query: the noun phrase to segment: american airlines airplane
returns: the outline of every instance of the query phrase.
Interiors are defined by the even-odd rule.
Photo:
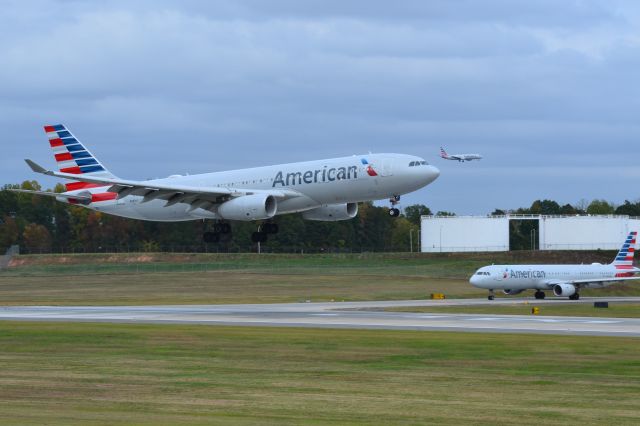
[[[448,160],[456,160],[460,162],[475,160],[479,160],[483,158],[480,154],[447,154],[442,146],[440,149],[440,154],[441,158]]]
[[[172,175],[166,178],[140,181],[120,179],[111,173],[63,124],[44,126],[58,166],[58,171],[48,170],[30,160],[25,160],[34,172],[70,180],[64,193],[18,190],[14,191],[55,197],[58,201],[74,204],[105,213],[129,218],[165,222],[211,219],[216,221],[213,231],[203,234],[204,242],[217,242],[222,234],[228,234],[232,231],[228,221],[264,221],[252,235],[252,242],[266,242],[268,234],[278,233],[278,225],[269,221],[277,215],[300,212],[306,220],[335,221],[351,219],[357,215],[359,202],[390,198],[389,216],[398,216],[400,212],[396,207],[401,195],[417,190],[433,182],[439,175],[439,170],[419,157],[402,154],[371,154],[193,175]]]
[[[502,289],[506,295],[516,295],[527,289],[535,289],[535,299],[545,299],[544,290],[553,290],[554,295],[568,297],[572,300],[578,300],[580,288],[603,288],[615,283],[640,279],[640,276],[635,275],[640,269],[633,266],[633,261],[636,242],[637,232],[630,232],[620,250],[611,264],[604,265],[597,263],[586,265],[493,265],[480,268],[469,280],[473,286],[490,290],[488,300],[494,300],[494,289]]]

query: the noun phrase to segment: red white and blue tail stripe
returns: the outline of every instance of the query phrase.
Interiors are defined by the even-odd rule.
[[[47,136],[60,172],[75,174],[92,174],[104,177],[115,177],[91,153],[64,125],[60,124],[43,126]],[[66,184],[67,191],[71,191],[96,187],[100,185],[82,182],[71,182]]]
[[[446,152],[443,147],[440,147],[440,156],[443,158],[447,159],[449,157],[447,153]]]
[[[616,269],[625,270],[634,270],[633,264],[637,235],[637,231],[631,231],[628,235],[620,250],[612,263]],[[633,273],[629,271],[628,275],[633,275]],[[622,276],[622,274],[618,274],[615,276]]]

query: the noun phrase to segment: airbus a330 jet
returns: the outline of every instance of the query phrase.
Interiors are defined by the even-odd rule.
[[[637,231],[630,232],[612,263],[605,265],[598,263],[583,265],[494,265],[482,267],[470,278],[470,282],[473,286],[489,290],[489,301],[494,299],[494,290],[501,289],[506,295],[516,295],[528,289],[535,289],[535,299],[545,299],[545,290],[552,290],[555,296],[563,296],[573,300],[578,300],[580,288],[603,288],[616,283],[640,279],[636,274],[640,272],[640,268],[634,267],[633,262],[637,235]]]
[[[63,124],[43,126],[57,162],[58,171],[46,169],[30,160],[25,160],[34,172],[69,180],[63,193],[19,190],[15,191],[55,197],[58,201],[74,204],[105,213],[135,219],[166,222],[211,219],[215,220],[214,230],[203,235],[205,242],[218,242],[222,234],[231,233],[230,221],[262,221],[257,231],[252,234],[252,242],[266,242],[268,234],[278,233],[278,226],[270,220],[278,214],[300,213],[307,220],[334,221],[351,219],[357,215],[359,202],[390,199],[390,216],[398,216],[400,212],[396,206],[401,196],[419,189],[433,182],[439,175],[439,170],[419,157],[402,154],[370,154],[185,176],[173,175],[166,178],[140,181],[121,179],[112,174]]]

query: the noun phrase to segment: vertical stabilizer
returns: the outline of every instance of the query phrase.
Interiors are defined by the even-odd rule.
[[[612,263],[617,269],[624,270],[634,270],[633,264],[637,235],[637,231],[631,231],[628,235],[620,250]],[[633,272],[629,272],[628,274],[633,275]]]
[[[109,172],[85,146],[62,124],[46,125],[44,129],[47,136],[60,172],[75,174],[90,174],[102,177],[107,177],[114,178],[115,176]],[[70,182],[65,185],[67,190],[70,191],[100,186],[100,185],[82,182]]]

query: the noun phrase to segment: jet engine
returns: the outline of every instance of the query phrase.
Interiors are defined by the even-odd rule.
[[[554,285],[553,290],[555,296],[564,296],[566,297],[574,295],[576,293],[576,289],[574,285],[568,284],[558,284]]]
[[[504,289],[503,292],[506,295],[515,295],[519,294],[524,290],[520,289]]]
[[[222,203],[218,208],[217,212],[220,217],[224,219],[246,221],[265,219],[271,218],[277,213],[277,200],[272,195],[264,194],[255,194],[251,195],[241,196]]]
[[[347,220],[355,217],[358,212],[358,207],[357,203],[345,203],[343,204],[332,204],[306,211],[302,215],[305,220],[325,221],[336,221]]]

